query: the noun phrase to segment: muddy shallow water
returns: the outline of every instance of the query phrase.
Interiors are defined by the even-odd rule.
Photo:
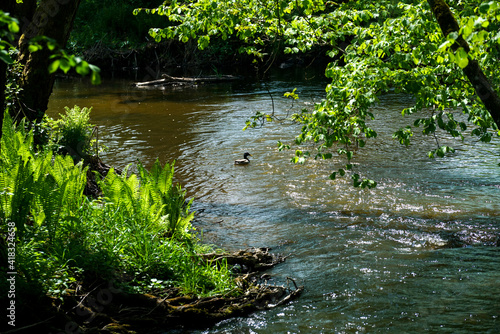
[[[270,271],[272,284],[285,284],[288,275],[307,287],[302,297],[288,305],[244,318],[230,319],[198,333],[324,333],[385,332],[495,333],[500,331],[500,248],[496,246],[500,231],[500,140],[485,145],[467,137],[462,144],[440,136],[440,144],[452,143],[457,152],[446,159],[429,159],[425,153],[434,147],[435,139],[416,134],[411,148],[402,147],[391,138],[393,132],[412,121],[401,117],[400,111],[412,101],[408,97],[396,95],[384,97],[375,109],[377,118],[371,126],[378,131],[378,137],[356,153],[354,164],[358,172],[377,181],[379,186],[371,191],[352,188],[348,178],[329,180],[328,175],[342,164],[341,160],[321,161],[312,159],[302,166],[289,163],[293,152],[278,152],[276,141],[290,142],[301,127],[291,124],[267,124],[261,128],[243,131],[245,120],[259,111],[271,112],[273,95],[275,112],[280,114],[310,106],[324,96],[324,81],[317,74],[276,72],[267,84],[253,80],[180,89],[142,90],[131,87],[130,82],[146,77],[105,79],[102,85],[95,87],[81,81],[58,80],[49,107],[51,116],[60,113],[65,105],[93,106],[92,122],[100,126],[99,138],[110,150],[102,156],[105,162],[120,168],[139,159],[148,166],[157,158],[164,162],[176,161],[176,177],[195,201],[193,208],[197,212],[196,227],[203,232],[204,240],[230,250],[252,247],[272,247],[274,252],[289,255],[287,261]],[[253,155],[249,166],[234,166],[233,162],[247,151]],[[296,87],[302,99],[294,105],[282,95]],[[445,245],[466,246],[449,248]]]

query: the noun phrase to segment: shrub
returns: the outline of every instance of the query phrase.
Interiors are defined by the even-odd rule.
[[[90,113],[92,108],[87,108],[85,107],[82,109],[76,105],[72,108],[65,107],[65,114],[61,115],[59,132],[60,136],[59,143],[72,157],[78,161],[78,158],[82,158],[89,154],[91,145],[92,129],[93,127],[90,123]]]

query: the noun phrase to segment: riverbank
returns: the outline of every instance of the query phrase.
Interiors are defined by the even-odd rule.
[[[227,254],[199,242],[192,232],[191,221],[194,215],[181,187],[173,183],[174,164],[160,165],[158,161],[148,171],[138,162],[138,175],[129,173],[127,168],[119,172],[83,150],[78,151],[68,140],[70,128],[74,137],[86,138],[92,126],[87,123],[90,110],[73,107],[59,122],[49,121],[43,127],[52,135],[45,147],[33,147],[33,132],[26,133],[22,127],[15,128],[9,116],[5,117],[1,141],[0,178],[4,190],[0,199],[2,227],[1,250],[2,262],[10,265],[0,272],[2,290],[11,291],[0,295],[13,309],[12,318],[5,327],[5,333],[58,332],[69,330],[94,333],[141,333],[166,330],[176,327],[190,327],[194,313],[200,318],[195,325],[203,327],[229,317],[245,315],[256,310],[273,308],[301,294],[302,288],[267,286],[265,277],[257,273],[284,261],[284,257],[270,254],[267,249],[254,249]],[[75,133],[75,123],[79,125],[79,137]],[[16,273],[13,284],[9,276]]]
[[[34,331],[48,333],[52,332],[111,333],[129,334],[136,333],[158,333],[175,329],[202,329],[228,318],[247,315],[254,311],[270,309],[284,304],[298,297],[304,288],[297,286],[293,280],[288,281],[286,286],[271,286],[266,283],[266,276],[262,271],[284,261],[284,257],[270,254],[267,249],[250,249],[229,254],[216,253],[201,255],[204,260],[212,265],[223,265],[222,261],[231,263],[233,268],[238,268],[239,272],[235,274],[236,288],[223,295],[217,295],[209,297],[202,297],[192,294],[184,295],[179,287],[154,288],[148,293],[128,293],[122,287],[124,282],[119,280],[107,280],[98,279],[75,283],[71,289],[67,289],[64,294],[59,297],[44,296],[20,307],[17,316],[16,327],[3,333],[30,333]]]
[[[184,43],[173,40],[158,43],[150,42],[134,48],[117,48],[97,42],[87,49],[79,52],[86,61],[95,65],[105,72],[136,70],[146,71],[150,74],[157,74],[153,79],[158,79],[164,73],[183,76],[213,75],[221,74],[242,75],[252,72],[262,75],[271,68],[289,69],[299,67],[313,67],[324,68],[332,59],[326,56],[326,49],[319,48],[306,53],[295,55],[274,54],[271,49],[269,56],[261,60],[257,60],[252,56],[238,51],[239,44],[216,40],[204,50],[199,50],[196,43],[191,41]]]

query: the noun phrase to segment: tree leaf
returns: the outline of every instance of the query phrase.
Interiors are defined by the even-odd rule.
[[[467,53],[462,47],[458,49],[456,55],[456,61],[459,67],[463,69],[464,68],[467,66],[469,62]]]
[[[101,83],[101,79],[100,75],[98,71],[92,71],[91,78],[91,83],[95,85],[99,85]]]
[[[13,60],[10,56],[6,50],[0,50],[0,60],[6,63],[7,64],[13,64],[14,61]]]
[[[59,69],[60,64],[60,60],[58,59],[54,61],[53,61],[49,66],[48,70],[50,74],[54,73],[55,72]]]

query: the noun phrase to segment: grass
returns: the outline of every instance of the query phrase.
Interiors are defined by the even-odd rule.
[[[17,287],[28,300],[30,295],[48,295],[61,298],[77,285],[90,279],[119,280],[123,290],[143,293],[163,288],[178,287],[183,293],[205,296],[227,293],[236,287],[228,266],[212,266],[201,260],[198,254],[208,251],[207,246],[200,243],[194,236],[191,222],[193,215],[182,188],[172,182],[174,170],[173,164],[162,166],[157,162],[149,172],[142,165],[138,165],[139,175],[124,173],[120,175],[111,169],[106,178],[100,181],[103,197],[91,200],[82,194],[86,181],[86,171],[81,162],[76,164],[71,157],[58,155],[48,149],[33,148],[33,133],[24,131],[22,125],[16,129],[7,113],[4,120],[0,157],[0,231],[2,238],[0,245],[1,256],[6,257],[5,241],[9,224],[15,224]],[[6,285],[6,277],[0,277],[0,285]],[[6,274],[8,268],[2,268],[0,276]]]

